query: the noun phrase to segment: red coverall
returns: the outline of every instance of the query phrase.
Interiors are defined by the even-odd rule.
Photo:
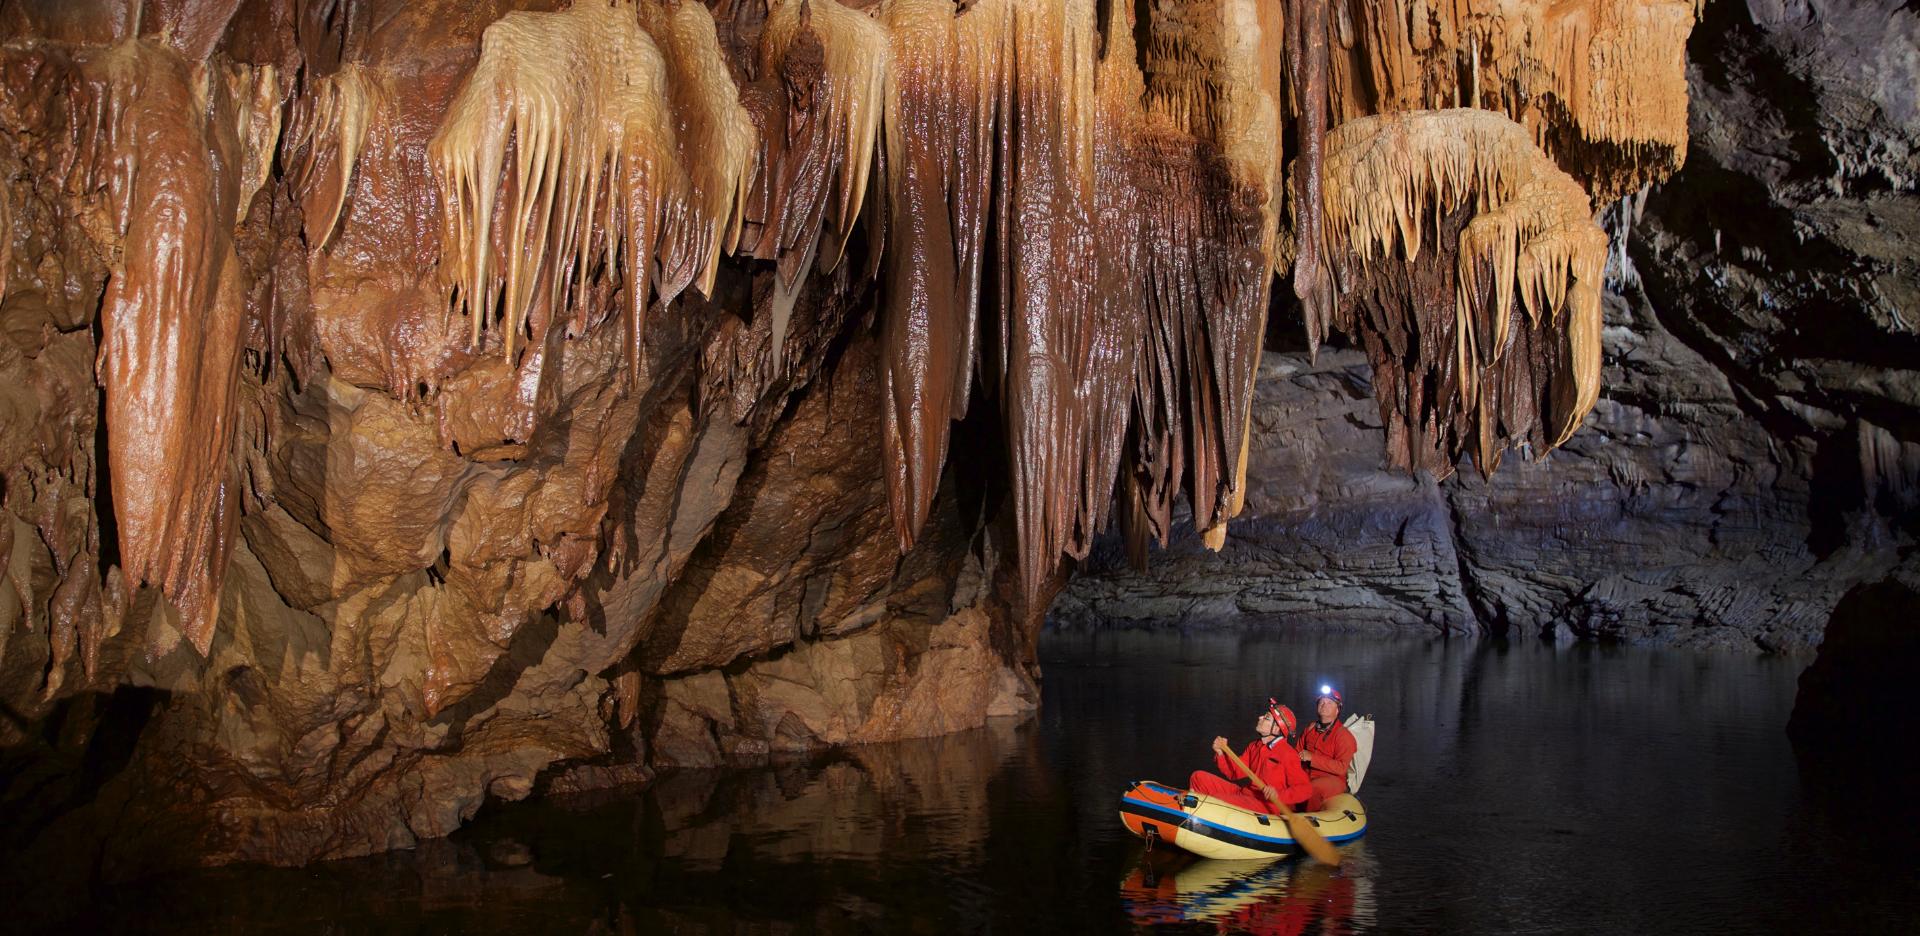
[[[1316,722],[1308,726],[1301,734],[1301,749],[1310,755],[1311,761],[1308,771],[1313,794],[1305,807],[1310,812],[1322,809],[1326,798],[1348,791],[1347,778],[1350,763],[1357,750],[1357,741],[1345,726],[1336,721],[1324,729]]]
[[[1266,743],[1256,740],[1249,745],[1242,757],[1250,770],[1279,793],[1283,801],[1292,806],[1310,798],[1314,792],[1297,752],[1281,738],[1277,737]],[[1207,795],[1254,812],[1276,812],[1270,801],[1251,784],[1244,786],[1232,782],[1242,774],[1224,754],[1216,754],[1216,765],[1220,772],[1220,776],[1204,771],[1196,771],[1190,776],[1189,788],[1192,792]]]

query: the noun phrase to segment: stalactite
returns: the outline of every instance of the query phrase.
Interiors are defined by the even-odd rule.
[[[358,64],[346,64],[333,74],[313,80],[312,87],[296,99],[284,144],[286,154],[292,158],[291,184],[300,197],[308,253],[317,255],[325,250],[338,226],[350,189],[353,174],[371,122],[380,109],[385,94],[376,75]]]
[[[585,282],[598,265],[623,272],[632,360],[637,364],[651,285],[667,303],[696,277],[702,257],[698,234],[717,225],[696,215],[693,188],[679,159],[663,58],[628,3],[588,0],[562,13],[511,13],[487,28],[480,56],[430,145],[444,210],[445,276],[454,306],[470,315],[473,343],[496,321],[509,359],[522,341],[537,355],[554,316],[572,310],[571,330],[577,334],[604,319],[606,312],[584,302]],[[496,212],[504,230],[492,230]]]
[[[1213,547],[1245,499],[1244,454],[1270,271],[1289,261],[1313,342],[1355,313],[1336,310],[1321,163],[1330,118],[1351,120],[1379,90],[1352,71],[1356,63],[1427,86],[1446,55],[1487,56],[1487,87],[1513,85],[1520,64],[1548,54],[1547,29],[1605,44],[1637,20],[1625,0],[1606,0],[1588,17],[1521,4],[1481,12],[1453,4],[1420,21],[1311,0],[1283,9],[1246,0],[1108,5],[1105,24],[1091,2],[895,0],[872,12],[815,0],[777,0],[759,21],[730,10],[729,43],[745,35],[753,58],[737,100],[728,96],[715,26],[698,4],[585,4],[564,14],[513,14],[489,29],[481,58],[434,145],[446,181],[457,296],[483,328],[500,293],[507,342],[544,333],[536,308],[562,309],[565,279],[589,275],[595,210],[619,157],[640,168],[624,178],[640,209],[607,212],[603,256],[629,263],[629,315],[641,322],[650,252],[663,252],[661,298],[669,299],[691,274],[707,284],[718,252],[731,246],[777,265],[767,303],[776,358],[805,273],[838,263],[879,164],[889,221],[870,232],[887,243],[883,439],[897,539],[910,546],[929,509],[945,455],[948,422],[965,414],[975,373],[987,375],[1006,422],[1024,581],[1035,588],[1058,556],[1081,553],[1103,523],[1116,476],[1126,520],[1163,539],[1181,490]],[[1512,280],[1526,309],[1588,308],[1576,263],[1587,247],[1556,212],[1565,192],[1508,193],[1464,230],[1465,272],[1446,271],[1450,292],[1481,289],[1480,260],[1507,255],[1485,244],[1515,240],[1508,264],[1488,269],[1490,295]],[[1506,305],[1485,312],[1461,298],[1457,342],[1459,406],[1478,408],[1479,371],[1500,354]],[[1291,88],[1299,124],[1291,229],[1282,225],[1281,85]],[[1585,356],[1563,369],[1572,382],[1542,450],[1562,438],[1594,393]],[[1609,129],[1610,96],[1567,93],[1565,123]],[[483,208],[499,202],[507,236],[492,237]],[[987,360],[975,351],[983,331],[1000,337]],[[983,291],[998,319],[980,324]]]
[[[1070,493],[1077,503],[1065,552],[1082,559],[1106,524],[1118,473],[1127,455],[1125,445],[1145,327],[1147,238],[1149,206],[1164,192],[1148,192],[1138,169],[1154,132],[1167,121],[1141,112],[1147,93],[1134,42],[1135,16],[1122,4],[1111,4],[1100,27],[1101,56],[1096,67],[1092,146],[1095,187],[1092,206],[1094,279],[1091,285],[1091,333],[1075,379],[1083,432],[1073,457],[1078,466],[1077,486]],[[1041,558],[1050,565],[1057,557],[1050,555]]]
[[[1432,0],[1406,5],[1369,0],[1351,6],[1357,13],[1355,55],[1335,56],[1332,83],[1336,121],[1373,114],[1462,106],[1493,109],[1528,127],[1535,141],[1602,201],[1610,200],[1679,169],[1686,150],[1685,42],[1696,16],[1692,0],[1582,0],[1554,3],[1538,0]]]
[[[80,63],[79,79],[69,98],[68,126],[75,135],[69,190],[106,190],[124,246],[102,302],[99,362],[122,565],[130,579],[158,584],[180,612],[184,634],[204,655],[212,642],[235,513],[230,465],[235,419],[235,390],[245,322],[231,235],[250,153],[240,138],[249,104],[234,95],[252,82],[197,81],[185,60],[146,41],[133,41],[90,55]]]
[[[1003,240],[1000,250],[1002,294],[998,331],[1003,337],[1000,395],[1010,460],[1022,583],[1033,595],[1067,545],[1077,515],[1080,465],[1073,457],[1083,436],[1084,408],[1075,405],[1077,366],[1091,336],[1091,288],[1095,280],[1092,225],[1095,28],[1093,3],[1068,1],[1014,6],[1009,81],[1009,126],[1001,138],[1002,170],[997,191]]]
[[[1142,549],[1148,536],[1165,542],[1176,495],[1184,487],[1205,542],[1214,549],[1224,544],[1225,522],[1244,505],[1244,445],[1272,269],[1280,264],[1280,76],[1284,26],[1276,5],[1228,2],[1153,5],[1148,8],[1145,99],[1151,119],[1140,136],[1137,177],[1145,308],[1134,378],[1135,390],[1121,517],[1129,541]]]
[[[938,478],[949,420],[963,414],[973,370],[987,375],[1007,428],[1023,581],[1035,590],[1061,555],[1082,555],[1106,521],[1118,478],[1129,501],[1122,518],[1146,518],[1164,539],[1176,494],[1185,489],[1215,543],[1243,499],[1245,434],[1272,267],[1279,252],[1279,17],[1251,0],[1150,6],[1151,29],[1137,30],[1134,6],[1110,4],[1101,23],[1094,4],[980,2],[957,13],[951,2],[890,3],[882,19],[894,41],[889,90],[887,182],[892,214],[885,331],[889,410],[885,415],[890,489],[901,544],[911,544]],[[974,324],[987,283],[997,284],[991,326]],[[1000,336],[987,360],[976,360],[973,349],[982,330]],[[1137,54],[1136,30],[1156,43]],[[979,269],[988,252],[1000,261],[993,271]]]
[[[902,549],[912,545],[930,509],[946,455],[949,421],[964,417],[971,392],[983,268],[1011,8],[1005,0],[986,0],[956,16],[951,0],[899,0],[884,9],[894,68],[887,85],[885,121],[889,223],[885,284],[887,306],[881,325],[885,350],[883,426],[891,508]]]
[[[864,205],[880,138],[890,51],[887,30],[866,14],[827,0],[774,0],[769,6],[755,61],[759,82],[742,93],[759,128],[758,170],[748,198],[740,251],[776,263],[779,277],[770,307],[773,361],[781,360],[783,338],[805,274],[817,266],[828,269],[836,265]]]
[[[1299,113],[1299,153],[1294,172],[1295,239],[1296,247],[1292,289],[1301,302],[1310,346],[1315,348],[1324,337],[1332,312],[1331,286],[1321,253],[1323,217],[1322,179],[1329,104],[1329,56],[1326,9],[1328,0],[1295,0],[1290,5],[1290,77]]]
[[[721,254],[736,250],[752,175],[756,130],[720,55],[714,20],[703,4],[679,2],[666,5],[648,0],[640,5],[641,22],[660,50],[669,79],[678,157],[688,176],[696,224],[694,253],[697,269],[693,286],[711,296]]]
[[[267,185],[271,173],[283,118],[281,77],[274,66],[227,65],[221,68],[221,78],[228,84],[227,95],[236,105],[235,132],[245,156],[241,169],[234,224],[244,222],[251,208],[254,195]]]
[[[1361,337],[1375,363],[1377,390],[1389,429],[1389,456],[1398,466],[1449,474],[1456,454],[1465,447],[1490,474],[1507,444],[1524,441],[1538,456],[1565,441],[1597,399],[1600,367],[1600,287],[1608,247],[1606,236],[1594,222],[1586,192],[1534,146],[1524,128],[1490,111],[1464,109],[1362,118],[1342,125],[1330,135],[1326,170],[1327,250],[1339,259],[1342,291],[1358,301],[1342,306],[1334,324]],[[1528,318],[1528,329],[1512,330],[1516,294]]]

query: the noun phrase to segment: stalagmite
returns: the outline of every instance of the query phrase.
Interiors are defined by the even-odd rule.
[[[1600,364],[1599,288],[1608,246],[1583,189],[1533,145],[1524,128],[1490,111],[1465,109],[1361,118],[1342,125],[1330,135],[1326,170],[1327,250],[1337,258],[1343,294],[1353,293],[1357,304],[1342,306],[1334,324],[1361,337],[1374,361],[1382,410],[1389,427],[1389,456],[1397,465],[1447,475],[1460,448],[1473,452],[1485,472],[1491,472],[1507,444],[1526,441],[1538,456],[1565,441],[1597,399]],[[1528,328],[1512,333],[1515,294],[1528,317]]]

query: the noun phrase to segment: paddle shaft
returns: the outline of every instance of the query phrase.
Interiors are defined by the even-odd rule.
[[[1337,866],[1340,862],[1340,854],[1307,818],[1292,811],[1283,801],[1279,793],[1246,766],[1245,762],[1229,747],[1225,747],[1224,752],[1234,765],[1258,787],[1280,811],[1296,841],[1314,859],[1330,866]]]

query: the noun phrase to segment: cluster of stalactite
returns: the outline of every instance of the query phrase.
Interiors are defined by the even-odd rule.
[[[1249,3],[1158,4],[1147,10],[1149,47],[1136,50],[1133,7],[1062,2],[899,0],[874,11],[793,0],[720,23],[728,42],[755,46],[727,84],[704,8],[586,4],[560,14],[513,14],[489,28],[480,59],[434,143],[447,206],[450,295],[475,332],[500,320],[508,354],[518,337],[537,348],[552,314],[576,307],[589,275],[624,256],[627,310],[637,340],[648,300],[665,302],[712,265],[716,246],[777,264],[776,289],[757,313],[771,316],[776,354],[803,275],[841,263],[857,221],[867,218],[870,266],[883,273],[886,407],[883,438],[897,538],[909,548],[927,517],[944,463],[950,422],[964,416],[976,389],[999,405],[1006,433],[1024,582],[1035,589],[1062,554],[1082,555],[1105,523],[1119,476],[1130,530],[1165,538],[1180,491],[1216,542],[1240,501],[1240,458],[1277,240],[1281,113],[1279,8]],[[683,62],[660,80],[627,58]],[[670,143],[690,128],[707,144],[677,154]],[[638,167],[640,176],[599,175],[599,165]],[[690,196],[687,192],[742,192],[740,201]],[[631,115],[609,111],[628,99],[651,125]]]
[[[1031,593],[1065,555],[1083,555],[1114,508],[1135,552],[1168,535],[1180,494],[1213,547],[1242,503],[1250,401],[1274,276],[1290,272],[1314,342],[1340,328],[1374,351],[1394,462],[1444,473],[1464,447],[1489,470],[1510,441],[1543,452],[1568,436],[1597,394],[1597,272],[1606,242],[1586,219],[1588,191],[1606,197],[1672,170],[1684,151],[1685,97],[1680,52],[1693,12],[1685,0],[1328,4],[1326,0],[1097,3],[1093,0],[890,0],[863,8],[822,0],[722,3],[580,0],[561,12],[512,12],[490,25],[427,150],[435,190],[416,200],[440,219],[437,290],[473,350],[534,371],[551,344],[623,315],[637,369],[649,314],[691,288],[712,296],[724,255],[772,265],[777,275],[750,311],[772,321],[772,375],[805,277],[850,262],[881,283],[885,463],[896,534],[904,550],[925,524],[947,456],[949,426],[980,399],[998,407],[1007,445],[1023,582]],[[184,634],[204,652],[211,638],[236,506],[235,388],[248,329],[265,333],[269,359],[298,337],[297,300],[274,300],[250,322],[233,240],[254,194],[278,167],[304,212],[304,250],[322,254],[337,230],[391,89],[372,64],[336,61],[292,75],[207,57],[219,37],[176,31],[85,50],[41,41],[8,49],[12,127],[66,140],[45,171],[99,215],[103,241],[121,245],[101,313],[100,367],[121,562],[129,579],[159,585],[182,613]],[[1372,123],[1365,115],[1460,103],[1493,110]],[[300,24],[349,16],[330,4],[298,4]],[[433,375],[405,374],[395,393],[432,392]],[[310,67],[340,49],[304,48]],[[1529,327],[1510,324],[1516,294]]]
[[[554,317],[566,314],[569,333],[582,335],[610,310],[585,296],[593,271],[619,264],[625,285],[625,310],[636,362],[649,298],[669,303],[694,280],[710,289],[721,249],[731,250],[753,131],[720,62],[713,26],[704,8],[685,3],[674,9],[583,3],[561,13],[511,13],[487,29],[477,62],[430,147],[447,219],[442,241],[450,261],[442,266],[456,302],[469,317],[474,345],[495,322],[505,354],[512,358],[523,336],[528,347],[541,348]]]
[[[1566,440],[1598,399],[1601,358],[1600,286],[1608,248],[1584,190],[1531,144],[1523,127],[1491,111],[1462,109],[1364,117],[1341,125],[1329,135],[1324,177],[1325,241],[1343,298],[1328,325],[1357,336],[1372,360],[1391,462],[1445,477],[1464,448],[1489,475],[1510,444],[1543,453]]]
[[[1527,0],[1411,0],[1399,3],[1330,3],[1328,33],[1335,47],[1328,76],[1333,119],[1342,122],[1373,114],[1462,107],[1495,110],[1525,126],[1533,142],[1585,185],[1595,201],[1603,204],[1677,170],[1685,157],[1687,134],[1685,44],[1696,16],[1696,0],[1584,0],[1550,3]]]

